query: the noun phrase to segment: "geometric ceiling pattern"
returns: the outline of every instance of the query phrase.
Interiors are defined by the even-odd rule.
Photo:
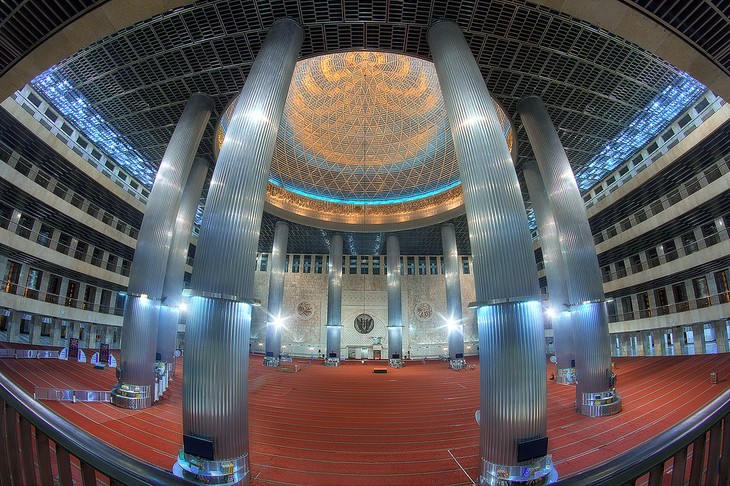
[[[459,2],[440,0],[341,2],[294,0],[247,2],[231,0],[203,0],[148,19],[99,41],[59,62],[49,73],[69,83],[82,101],[120,134],[120,141],[140,156],[149,171],[155,172],[172,132],[191,93],[202,91],[212,95],[216,106],[199,152],[213,161],[214,128],[231,99],[239,93],[268,28],[278,17],[298,18],[305,30],[300,59],[341,51],[393,52],[427,60],[431,58],[425,34],[433,21],[446,18],[459,23],[492,97],[499,102],[514,124],[517,154],[514,162],[518,171],[533,155],[516,112],[516,103],[525,96],[539,95],[543,100],[583,189],[599,181],[602,175],[592,172],[591,163],[633,123],[642,120],[654,100],[660,99],[681,83],[686,76],[668,62],[603,29],[547,7],[518,0]],[[6,12],[6,19],[0,23],[0,73],[60,26],[100,2],[82,2],[31,0]],[[691,0],[663,9],[648,1],[623,2],[641,7],[705,53],[709,59],[727,72],[727,17],[717,1]],[[52,12],[52,16],[41,16],[33,10]]]

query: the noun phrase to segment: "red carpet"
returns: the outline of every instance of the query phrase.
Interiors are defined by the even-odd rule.
[[[280,373],[260,365],[262,357],[253,355],[249,387],[251,466],[253,484],[322,485],[469,485],[478,475],[478,428],[473,415],[478,406],[479,370],[450,371],[444,361],[410,362],[401,370],[390,369],[386,375],[371,372],[383,362],[353,363],[330,369],[316,362],[308,367],[303,359],[301,373]],[[562,478],[604,462],[676,424],[726,389],[730,381],[730,354],[719,355],[615,358],[618,390],[624,400],[624,412],[610,418],[587,418],[574,412],[575,389],[548,381],[548,423],[549,451]],[[166,396],[150,409],[139,411],[122,410],[107,404],[44,402],[47,406],[94,435],[136,457],[170,470],[181,444],[181,362],[177,376]],[[91,389],[109,389],[115,383],[115,369],[96,370],[89,364],[51,360],[1,360],[0,369],[32,394],[33,386],[46,386]],[[723,379],[718,385],[710,385],[709,372],[718,371]]]

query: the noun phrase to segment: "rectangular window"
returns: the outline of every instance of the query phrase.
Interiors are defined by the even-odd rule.
[[[21,215],[16,230],[16,234],[24,238],[30,238],[32,229],[34,223],[34,219],[29,217],[25,215]]]
[[[260,259],[260,271],[267,271],[268,265],[268,254],[261,254]]]
[[[52,228],[46,225],[42,224],[40,228],[39,233],[37,239],[37,243],[45,247],[49,247],[52,236]]]
[[[652,317],[652,312],[650,308],[649,296],[647,292],[642,292],[637,295],[638,305],[639,303],[639,308],[640,318],[647,318]]]
[[[300,272],[301,260],[301,255],[297,254],[293,254],[295,255],[292,255],[292,273],[298,273]]]
[[[665,315],[669,313],[668,301],[666,289],[664,287],[654,290],[654,294],[657,307],[657,311],[658,315]]]
[[[349,272],[347,272],[351,275],[357,274],[357,256],[355,255],[350,255],[348,258],[348,266]]]
[[[71,241],[71,237],[67,234],[61,233],[59,237],[57,246],[56,247],[56,251],[67,255],[69,252]]]
[[[92,285],[87,285],[84,292],[82,307],[83,310],[89,310],[94,311],[93,305],[94,303],[96,291],[96,287],[90,286]]]
[[[303,273],[311,273],[312,269],[312,255],[304,255],[303,258]]]
[[[380,275],[380,271],[381,257],[377,255],[376,255],[372,257],[372,274],[375,275]]]
[[[126,302],[126,295],[127,294],[117,293],[114,312],[115,315],[122,316],[124,311],[124,307]]]
[[[684,248],[686,254],[688,255],[694,252],[698,251],[698,247],[694,232],[689,232],[681,235],[682,244]]]
[[[323,256],[321,255],[315,255],[314,268],[314,273],[321,274],[323,271]]]
[[[421,275],[426,275],[426,258],[422,256],[418,258],[418,274]]]
[[[100,307],[99,312],[107,313],[107,314],[111,312],[111,306],[110,308],[111,300],[111,291],[109,290],[103,289],[101,294]]]
[[[710,304],[710,298],[707,280],[706,277],[700,277],[692,280],[692,284],[694,292],[696,299],[696,303],[698,308],[708,307]]]
[[[462,273],[466,275],[466,274],[470,274],[470,271],[469,258],[465,256],[462,256],[461,259]]]
[[[25,297],[33,299],[38,299],[38,298],[42,276],[42,271],[35,269],[31,268],[29,271],[27,280],[26,282]]]
[[[651,248],[646,251],[647,263],[650,269],[658,266],[660,264],[657,249],[655,248]]]
[[[633,302],[630,296],[626,296],[621,298],[621,302],[623,313],[623,317],[622,315],[623,320],[633,320],[634,318]]]
[[[714,222],[709,222],[711,223],[706,224],[701,227],[702,235],[705,241],[706,246],[711,246],[716,244],[719,242],[719,238],[716,226]]]
[[[411,256],[412,257],[407,257],[406,263],[407,275],[415,275],[415,258]]]
[[[59,295],[61,287],[62,279],[60,276],[54,275],[50,275],[47,287],[46,288],[46,294],[45,301],[50,303],[57,304],[59,299]]]
[[[286,254],[284,258],[284,271],[285,273],[290,271],[290,255],[288,254]]]
[[[662,248],[665,255],[667,261],[672,261],[678,258],[678,254],[675,241],[673,240],[668,240],[662,244]]]
[[[360,259],[360,274],[365,275],[369,274],[369,257],[367,256],[361,256]]]
[[[76,246],[76,251],[75,249],[74,257],[75,259],[85,261],[88,249],[88,244],[84,242],[80,241],[79,241]]]
[[[103,260],[103,251],[100,249],[95,247],[92,253],[91,264],[97,266],[97,267],[101,267]]]
[[[672,285],[672,290],[675,302],[676,310],[677,312],[681,312],[689,310],[688,296],[684,282]]]
[[[430,275],[437,275],[438,273],[438,266],[437,257],[433,256],[429,256],[429,269]]]
[[[643,271],[643,267],[640,256],[638,255],[632,255],[630,258],[632,273],[637,273]]]
[[[720,303],[726,303],[730,302],[730,288],[728,274],[728,269],[713,273],[718,291]]]
[[[624,260],[620,260],[615,263],[616,273],[617,278],[622,278],[627,276],[626,267]]]
[[[657,200],[652,203],[650,207],[652,214],[652,215],[656,215],[663,211],[664,210],[664,206],[662,201],[661,200]]]
[[[73,281],[69,281],[67,291],[65,296],[64,305],[67,307],[77,307],[77,302],[79,290],[79,286],[80,286],[79,282]]]

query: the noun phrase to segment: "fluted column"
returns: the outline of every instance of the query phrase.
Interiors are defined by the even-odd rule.
[[[212,100],[205,94],[194,94],[190,98],[174,131],[162,160],[147,203],[131,267],[123,323],[121,343],[121,358],[119,364],[119,381],[112,393],[112,403],[124,407],[145,407],[151,405],[151,397],[143,393],[141,399],[130,400],[122,391],[124,386],[149,386],[154,389],[155,373],[154,369],[160,308],[166,269],[173,231],[181,200],[183,187],[187,180],[199,144],[208,122],[212,108]]]
[[[403,359],[402,352],[402,312],[401,289],[400,248],[398,237],[392,234],[386,238],[387,260],[387,287],[388,309],[388,358],[392,360],[399,360]]]
[[[165,275],[162,294],[164,301],[161,306],[156,348],[162,362],[166,363],[169,368],[174,367],[174,356],[181,306],[186,303],[182,295],[187,258],[194,221],[208,170],[209,164],[204,158],[196,157],[193,162],[190,172],[182,193],[182,197],[174,227]],[[174,369],[169,369],[170,375],[174,374]]]
[[[289,225],[283,221],[278,221],[275,226],[275,231],[271,259],[271,265],[268,296],[268,312],[266,326],[265,355],[264,364],[274,366],[278,365],[281,352],[282,309],[286,263]]]
[[[621,409],[621,398],[612,390],[611,347],[609,335],[608,318],[601,273],[590,228],[580,193],[567,156],[545,107],[539,98],[532,96],[521,100],[517,107],[535,155],[557,226],[568,290],[568,302],[571,306],[573,328],[576,336],[580,336],[581,344],[575,350],[578,383],[576,389],[577,408],[580,413],[589,415],[618,413]],[[598,410],[592,406],[595,396],[601,396],[603,400],[610,400],[608,394],[613,396],[612,404]]]
[[[460,267],[454,227],[453,224],[446,224],[441,227],[444,267],[444,274],[446,289],[446,302],[447,310],[446,314],[448,334],[448,346],[449,358],[453,361],[458,353],[463,359],[464,347],[464,327],[462,319],[462,309],[460,279]]]
[[[499,472],[507,472],[508,478],[526,480],[555,473],[546,453],[534,459],[540,464],[525,479],[518,457],[518,442],[547,438],[546,371],[544,332],[537,273],[528,225],[518,181],[497,114],[479,69],[459,27],[449,20],[433,24],[427,35],[450,123],[462,182],[472,251],[480,351],[480,484],[493,484]]]
[[[574,345],[574,338],[571,319],[571,314],[567,306],[569,302],[565,272],[557,227],[550,202],[538,168],[536,162],[532,161],[526,164],[523,172],[536,220],[540,239],[548,284],[549,300],[549,309],[548,313],[553,326],[556,363],[556,382],[564,384],[576,384],[572,378],[575,374],[575,369],[572,364],[575,358]]]
[[[288,90],[303,38],[303,29],[293,20],[280,20],[271,25],[237,101],[213,174],[202,222],[190,292],[191,296],[186,327],[185,370],[183,377],[183,434],[213,442],[213,466],[223,468],[230,463],[234,482],[249,484],[249,468],[248,395],[249,343],[256,254],[268,176],[276,138]],[[189,450],[181,455],[176,466],[190,473]]]
[[[326,358],[339,358],[341,347],[341,335],[342,327],[341,318],[342,296],[342,272],[343,240],[341,234],[334,234],[331,239],[330,246],[330,254],[328,272],[327,330]]]

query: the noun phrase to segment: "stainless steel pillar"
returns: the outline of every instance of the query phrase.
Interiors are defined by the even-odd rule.
[[[189,172],[212,110],[212,100],[205,94],[194,94],[190,98],[174,131],[163,158],[147,203],[131,267],[123,322],[121,356],[119,364],[119,381],[112,391],[112,403],[125,408],[143,408],[152,405],[152,396],[147,390],[153,390],[155,382],[155,359],[160,306],[170,245],[184,185],[188,179]],[[130,388],[138,393],[128,393]]]
[[[454,228],[453,224],[445,224],[441,228],[444,268],[444,273],[446,289],[446,303],[447,309],[446,313],[448,336],[448,348],[450,363],[457,367],[461,367],[464,363],[464,327],[462,319],[462,309],[460,279],[460,268]]]
[[[575,359],[574,346],[574,340],[569,303],[566,278],[557,227],[551,206],[537,164],[533,161],[526,164],[523,172],[535,215],[540,238],[548,285],[549,297],[548,315],[552,323],[554,336],[554,343],[556,362],[556,382],[563,384],[575,384],[575,368],[573,363]]]
[[[611,348],[608,323],[608,317],[600,269],[591,232],[580,193],[568,159],[545,107],[539,98],[533,96],[521,100],[517,107],[535,155],[557,226],[566,277],[569,304],[571,308],[574,333],[581,338],[581,345],[575,348],[577,378],[576,395],[578,412],[588,415],[609,415],[621,412],[621,399],[613,388],[611,364]]]
[[[326,355],[326,364],[337,365],[339,361],[341,346],[341,337],[342,325],[341,318],[342,296],[342,272],[343,240],[341,234],[334,234],[331,239],[328,272],[327,330]]]
[[[461,176],[471,240],[476,297],[475,303],[480,347],[480,484],[494,484],[500,480],[523,481],[556,475],[547,452],[546,371],[544,332],[537,273],[527,220],[517,178],[498,118],[480,71],[459,27],[449,20],[433,24],[427,35],[450,123]],[[541,454],[528,460],[517,460],[524,441],[532,441]],[[528,477],[522,476],[528,463]]]
[[[189,175],[184,187],[173,233],[164,280],[157,339],[157,352],[160,362],[165,363],[170,376],[174,375],[174,353],[176,346],[177,331],[182,306],[188,302],[182,297],[185,270],[193,225],[209,166],[208,161],[197,156],[193,162]]]
[[[283,299],[284,285],[289,225],[283,221],[278,221],[275,226],[275,232],[271,257],[271,265],[268,296],[268,312],[266,326],[265,353],[264,365],[271,366],[278,366],[281,352],[282,307]]]
[[[386,238],[387,258],[387,287],[388,309],[388,356],[391,366],[400,367],[402,363],[402,316],[401,283],[400,247],[398,237],[392,234]]]
[[[205,469],[196,468],[193,463],[201,460],[193,455],[191,448],[180,452],[174,471],[180,475],[205,478],[210,481],[220,480],[222,470],[228,482],[248,484],[250,480],[249,468],[248,393],[249,343],[256,257],[265,194],[275,142],[288,90],[303,38],[303,29],[293,20],[280,20],[270,27],[240,95],[216,164],[208,195],[196,252],[196,261],[191,283],[188,319],[186,325],[185,370],[183,377],[183,431],[188,440],[212,449],[212,460],[204,460]]]

